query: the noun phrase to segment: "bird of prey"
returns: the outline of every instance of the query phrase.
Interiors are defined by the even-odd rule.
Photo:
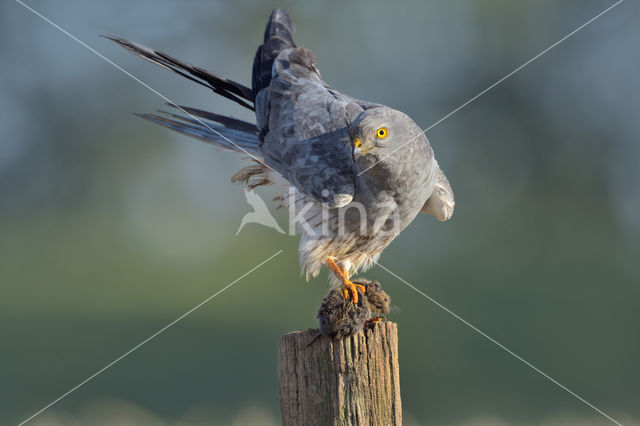
[[[353,98],[338,91],[323,81],[315,65],[316,57],[309,49],[297,46],[293,40],[294,24],[288,12],[276,8],[270,15],[265,29],[263,44],[259,46],[254,58],[251,88],[179,60],[165,53],[113,36],[107,37],[135,54],[198,83],[255,112],[256,124],[193,108],[175,105],[176,113],[138,114],[143,118],[220,147],[247,155],[252,163],[232,176],[232,182],[244,182],[248,189],[272,183],[283,191],[278,199],[282,207],[294,212],[297,230],[301,235],[299,250],[301,270],[307,276],[316,276],[324,264],[330,268],[337,283],[341,284],[344,298],[357,304],[359,291],[364,293],[365,287],[349,280],[352,275],[373,265],[384,248],[421,212],[433,215],[441,221],[450,219],[454,208],[453,192],[447,178],[439,167],[427,138],[415,122],[404,113],[386,106]]]
[[[283,234],[285,233],[276,221],[269,211],[267,206],[260,196],[253,191],[245,188],[245,194],[248,205],[251,205],[254,211],[246,214],[242,218],[241,223],[236,233],[237,236],[247,223],[257,223],[275,230]]]

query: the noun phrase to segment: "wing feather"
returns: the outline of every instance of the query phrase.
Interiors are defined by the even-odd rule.
[[[307,48],[289,48],[279,53],[273,65],[273,75],[269,87],[260,92],[256,101],[257,122],[264,139],[261,148],[266,164],[279,172],[304,194],[331,207],[337,207],[348,204],[355,194],[356,167],[353,161],[348,126],[364,109],[361,104],[327,86],[314,64],[316,56]]]
[[[441,221],[446,221],[450,219],[453,214],[455,203],[453,191],[448,179],[441,169],[438,169],[438,175],[436,184],[433,193],[421,209],[421,212],[427,214],[431,214]]]

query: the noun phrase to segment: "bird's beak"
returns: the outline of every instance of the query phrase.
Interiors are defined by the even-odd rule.
[[[354,159],[363,153],[361,138],[357,137],[353,139],[353,153]]]

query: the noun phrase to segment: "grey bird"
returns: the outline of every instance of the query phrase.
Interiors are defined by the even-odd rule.
[[[254,59],[251,88],[176,59],[166,54],[117,37],[106,36],[133,53],[198,83],[256,113],[256,124],[193,108],[175,105],[176,113],[138,114],[143,118],[220,147],[248,155],[253,163],[232,176],[232,182],[244,182],[248,189],[273,183],[281,189],[280,204],[291,212],[301,237],[299,249],[301,268],[306,277],[316,276],[325,264],[331,269],[337,282],[341,284],[344,297],[357,304],[359,291],[364,293],[365,287],[349,281],[350,276],[373,265],[385,247],[421,212],[433,215],[443,222],[450,218],[455,205],[451,185],[439,167],[427,138],[416,123],[406,114],[386,106],[356,99],[339,92],[323,81],[315,65],[316,57],[309,49],[297,47],[293,39],[294,25],[289,14],[278,8],[271,13],[265,30],[263,44],[259,46]]]

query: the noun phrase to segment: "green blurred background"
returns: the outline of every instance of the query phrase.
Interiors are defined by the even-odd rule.
[[[280,422],[275,351],[281,334],[315,326],[315,311],[327,289],[326,275],[306,283],[299,276],[296,239],[253,224],[234,236],[242,215],[250,210],[240,186],[229,184],[229,176],[243,165],[242,159],[140,120],[128,112],[161,109],[165,101],[11,0],[0,3],[0,339],[0,424],[16,424],[281,248],[283,253],[34,419],[32,424],[271,424]],[[629,0],[430,131],[428,136],[455,190],[457,205],[453,220],[444,224],[422,215],[386,250],[380,262],[624,424],[640,422],[640,270],[640,143],[640,26],[640,4]],[[64,2],[31,0],[28,4],[174,101],[251,120],[249,113],[197,85],[134,57],[98,35],[114,34],[142,43],[248,84],[252,60],[270,10],[277,6],[290,10],[297,25],[296,41],[316,53],[324,79],[341,91],[405,111],[425,128],[610,5],[613,1],[456,1],[364,2],[154,1]],[[402,396],[406,424],[609,424],[608,420],[377,267],[365,275],[381,281],[398,308],[389,318],[399,323]],[[269,188],[261,193],[269,200],[275,193]]]

